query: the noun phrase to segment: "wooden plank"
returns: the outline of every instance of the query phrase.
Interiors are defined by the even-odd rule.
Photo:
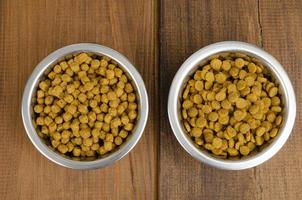
[[[191,1],[179,0],[177,1],[161,1],[160,16],[161,20],[160,57],[160,92],[161,100],[160,109],[161,113],[160,134],[159,195],[160,199],[301,199],[301,191],[298,187],[302,184],[301,173],[301,145],[302,136],[296,131],[300,128],[301,120],[299,112],[295,130],[292,136],[280,153],[271,160],[260,166],[252,169],[241,171],[224,171],[212,168],[198,162],[185,152],[174,137],[169,124],[166,112],[169,87],[175,73],[188,56],[202,47],[215,42],[226,40],[236,40],[249,42],[261,46],[277,57],[286,68],[295,86],[298,102],[301,101],[301,89],[299,80],[301,73],[301,58],[301,22],[302,16],[299,10],[302,1],[252,1],[248,0],[242,1],[237,0],[227,1]]]
[[[300,9],[302,5],[302,1],[297,0],[283,1],[276,1],[268,0],[266,1],[259,1],[259,13],[262,36],[263,47],[278,59],[286,70],[292,82],[296,93],[297,107],[297,116],[294,130],[292,134],[282,150],[271,160],[262,166],[256,169],[256,179],[259,185],[260,190],[257,196],[260,199],[302,199],[302,193],[300,185],[302,184],[302,145],[301,124],[302,120],[301,115],[301,110],[302,90],[301,83],[302,67],[301,69],[302,60],[300,56],[302,52],[302,14]]]
[[[141,1],[131,0],[127,1],[111,0],[86,0],[82,1],[72,0],[61,1],[57,0],[5,0],[0,2],[0,73],[0,110],[1,114],[0,119],[1,123],[0,132],[1,137],[0,144],[0,199],[154,199],[156,195],[157,140],[158,120],[157,113],[158,108],[157,81],[157,68],[155,64],[155,2],[147,0]],[[25,82],[37,63],[52,51],[66,45],[81,42],[89,42],[101,44],[111,47],[124,54],[136,67],[143,77],[149,94],[150,106],[149,122],[143,137],[131,153],[126,157],[112,166],[103,169],[84,171],[72,170],[57,166],[39,154],[27,138],[21,120],[20,111],[22,94]]]
[[[158,191],[161,199],[302,199],[302,194],[300,190],[302,170],[301,165],[302,135],[297,131],[301,129],[301,116],[298,109],[295,130],[284,148],[270,161],[256,168],[238,172],[222,171],[200,164],[188,155],[180,146],[174,137],[167,119],[166,110],[167,97],[172,78],[183,61],[191,54],[200,48],[214,42],[225,40],[239,40],[257,44],[272,53],[283,64],[292,80],[296,91],[298,105],[302,98],[299,78],[301,74],[301,32],[302,18],[300,10],[302,2],[297,0],[285,1],[248,1],[233,0],[228,2],[216,0],[212,1],[162,1],[157,8],[156,1],[96,1],[57,1],[44,0],[38,1],[1,1],[0,6],[0,93],[1,128],[0,153],[2,160],[0,164],[0,193],[1,199],[116,199],[155,199]],[[23,88],[27,78],[37,63],[50,52],[65,45],[79,42],[94,42],[109,46],[119,51],[128,57],[142,74],[149,94],[150,106],[149,122],[143,137],[136,147],[127,157],[110,167],[98,170],[80,171],[65,169],[52,163],[38,153],[26,137],[19,113]],[[160,33],[156,32],[157,11],[160,11]],[[160,39],[160,53],[158,62],[156,52],[158,35]],[[160,152],[157,151],[158,143],[157,133],[160,127]],[[157,63],[160,63],[160,85],[158,85],[158,74]],[[160,118],[157,110],[160,95]],[[158,154],[161,162],[157,163]],[[158,163],[159,172],[156,168]]]

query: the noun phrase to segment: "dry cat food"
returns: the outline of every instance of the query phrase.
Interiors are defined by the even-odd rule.
[[[183,124],[187,132],[198,146],[205,149],[212,154],[221,158],[236,159],[255,153],[271,142],[271,141],[278,133],[283,119],[282,114],[283,108],[277,82],[270,72],[260,63],[254,59],[242,54],[234,53],[229,54],[224,54],[211,59],[208,63],[198,69],[187,83],[182,96],[182,109],[181,111]]]
[[[40,81],[36,94],[36,102],[34,106],[35,120],[39,136],[43,138],[49,145],[60,153],[78,160],[87,159],[94,159],[111,152],[125,141],[134,128],[138,113],[137,97],[132,84],[124,72],[115,61],[104,56],[102,57],[87,53],[80,53],[58,63],[46,76],[44,80]]]

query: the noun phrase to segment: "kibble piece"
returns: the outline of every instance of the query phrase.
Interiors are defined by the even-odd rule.
[[[132,123],[129,123],[125,125],[124,128],[126,131],[130,131],[133,130],[134,126]]]
[[[126,130],[122,130],[119,132],[119,136],[122,138],[126,138],[128,136],[128,132]]]
[[[222,145],[222,139],[217,137],[215,137],[212,142],[212,146],[215,148],[219,149]]]
[[[68,112],[72,115],[74,115],[77,111],[77,107],[76,106],[71,104],[71,105],[66,106],[66,112]]]
[[[81,104],[79,105],[78,106],[78,111],[82,114],[87,114],[88,112],[88,107],[86,105],[82,104]]]
[[[74,148],[72,152],[73,152],[73,155],[77,157],[81,155],[81,149],[76,147],[77,148]]]
[[[273,123],[275,121],[276,117],[275,113],[273,112],[269,112],[271,113],[268,113],[266,117],[269,122]]]
[[[85,138],[83,141],[83,143],[84,145],[89,147],[92,146],[93,142],[92,138]]]
[[[218,114],[215,112],[211,112],[210,114],[209,112],[208,119],[211,121],[217,121],[218,119]]]
[[[188,86],[184,91],[183,95],[183,99],[187,99],[188,97],[189,91],[190,93],[190,89]]]
[[[234,113],[234,119],[237,121],[242,121],[246,116],[246,112],[241,110],[236,110]]]
[[[73,102],[74,98],[73,96],[69,94],[69,95],[64,96],[64,98],[63,98],[65,102],[69,103],[69,104]]]
[[[264,127],[260,126],[262,127],[257,128],[256,133],[257,136],[261,137],[266,131],[265,127]]]
[[[206,81],[204,85],[204,88],[207,90],[211,89],[213,85],[213,82],[210,82]]]
[[[246,100],[242,98],[238,98],[236,101],[236,107],[240,109],[242,109],[246,107],[247,105],[247,104]]]
[[[272,106],[279,106],[281,101],[279,97],[275,96],[273,98],[272,96],[271,102]]]
[[[66,145],[60,144],[57,148],[59,152],[63,153],[64,154],[68,151],[68,147]]]
[[[264,142],[264,138],[260,136],[256,136],[255,140],[255,144],[258,146],[261,146]]]
[[[119,104],[120,100],[118,99],[114,99],[116,100],[112,100],[109,102],[109,106],[112,108],[117,108]]]
[[[44,108],[42,105],[35,105],[34,107],[34,111],[37,113],[39,113],[43,112]]]
[[[184,109],[188,109],[192,107],[193,105],[193,104],[190,100],[186,100],[182,103],[184,104],[182,105]]]
[[[215,100],[215,96],[216,96],[215,92],[211,91],[213,92],[208,92],[206,97],[208,101],[212,101]]]
[[[214,111],[215,110],[219,110],[221,107],[220,102],[216,100],[212,101],[211,100],[211,105]]]
[[[55,120],[54,120],[56,124],[62,124],[63,122],[63,118],[60,116],[55,117]]]
[[[89,59],[89,55],[88,57],[87,53],[81,53],[75,57],[75,61],[79,63],[80,64],[85,62]]]
[[[278,115],[280,116],[277,116],[275,120],[275,124],[278,126],[280,126],[282,122],[282,116]]]
[[[212,144],[207,143],[204,145],[205,149],[210,150],[212,150],[213,149]]]
[[[85,129],[81,129],[79,132],[81,137],[84,139],[89,138],[91,136],[90,129],[86,128]]]
[[[213,82],[215,79],[213,72],[207,72],[205,76],[205,80],[209,82]]]
[[[121,120],[118,118],[114,118],[110,123],[112,128],[116,128],[120,126],[121,124]],[[135,119],[135,117],[131,117],[130,119]]]
[[[54,99],[54,97],[52,96],[47,96],[44,101],[45,104],[48,105],[52,104]]]
[[[251,114],[255,114],[258,113],[260,108],[259,105],[252,105],[251,107],[250,105],[249,111]]]
[[[245,61],[241,58],[237,58],[235,61],[235,65],[237,68],[241,68],[245,65]]]
[[[229,60],[225,60],[222,62],[222,66],[221,66],[223,70],[228,71],[231,69],[231,64]]]
[[[234,103],[238,101],[239,95],[237,92],[231,92],[228,96],[228,100],[230,103]]]
[[[117,145],[121,145],[123,141],[121,137],[117,136],[116,138],[115,136],[114,143]]]
[[[48,104],[47,106],[45,106],[43,111],[45,114],[49,114],[51,112],[51,108]]]
[[[203,100],[200,94],[195,94],[193,98],[193,102],[196,104],[201,104]]]
[[[90,81],[90,82],[85,83],[84,85],[84,89],[87,91],[89,91],[93,89],[94,85],[94,83]]]
[[[215,99],[218,101],[222,101],[226,99],[226,93],[223,91],[221,91],[215,95]]]
[[[200,138],[195,138],[195,143],[200,146],[205,142]]]
[[[248,66],[248,71],[251,73],[256,73],[257,69],[257,66],[253,63],[249,63]]]
[[[62,117],[63,117],[64,121],[67,122],[71,120],[72,118],[72,114],[68,113],[70,112],[65,112]]]
[[[231,126],[228,126],[226,130],[229,137],[231,137],[231,138],[236,136],[236,134],[237,134],[235,129]]]
[[[130,83],[126,83],[125,85],[125,89],[124,87],[126,93],[132,93],[133,92],[133,88],[131,84]]]
[[[107,93],[107,96],[108,100],[113,100],[117,99],[117,95],[114,93],[116,92],[110,91]]]
[[[263,121],[261,125],[261,126],[265,127],[266,131],[266,132],[270,131],[273,127],[272,123],[271,123],[268,121]]]
[[[270,137],[274,138],[274,136],[275,138],[278,132],[278,129],[276,128],[275,128],[271,130],[270,133]]]
[[[67,82],[67,83],[71,81],[72,79],[69,75],[65,74],[64,73],[61,77],[62,81]]]
[[[183,109],[185,110],[182,110],[182,114],[184,119],[187,119],[188,117],[187,110]]]
[[[197,91],[202,91],[204,86],[203,82],[198,80],[199,81],[196,81],[194,86]]]
[[[49,84],[45,81],[41,81],[39,84],[39,88],[43,91],[45,92],[49,87]]]
[[[45,95],[44,91],[40,90],[38,90],[37,93],[37,98],[43,98]]]
[[[136,98],[136,95],[133,93],[129,93],[128,96],[128,102],[130,103],[131,102],[135,102]]]
[[[268,93],[270,97],[272,97],[276,96],[278,92],[278,88],[277,87],[273,87],[269,89]]]
[[[215,75],[215,79],[217,83],[218,81],[218,83],[223,84],[226,80],[227,79],[226,75],[222,73],[219,73]]]
[[[202,133],[202,129],[200,128],[194,127],[191,131],[192,136],[195,137],[200,137]]]
[[[197,80],[202,80],[204,75],[203,76],[203,71],[197,70],[194,75],[194,79]]]
[[[244,123],[240,125],[240,132],[245,134],[246,133],[250,131],[250,126],[246,123]]]
[[[227,115],[225,116],[220,116],[218,120],[218,121],[220,124],[227,125],[229,122],[229,116]]]
[[[234,67],[232,67],[229,72],[229,73],[233,78],[237,78],[239,73],[239,69]]]
[[[227,110],[231,109],[232,106],[230,102],[226,99],[221,102],[221,107]]]
[[[240,91],[246,88],[246,84],[247,85],[245,81],[243,80],[239,80],[237,83],[237,89]]]
[[[202,128],[206,126],[207,124],[207,120],[205,118],[201,117],[199,117],[198,119],[197,117],[195,124],[196,122],[196,127]]]
[[[241,154],[241,155],[246,156],[250,153],[250,148],[246,146],[241,146],[239,150]]]
[[[204,140],[208,143],[212,143],[214,136],[212,131],[204,131],[203,136],[204,134]]]
[[[279,106],[272,106],[271,109],[271,111],[278,113],[282,111],[282,108]]]
[[[235,92],[237,92],[237,88],[235,84],[231,83],[227,86],[227,90],[229,94]]]
[[[254,93],[250,93],[252,94],[248,94],[246,97],[246,99],[250,101],[250,102],[254,102],[253,103],[257,101],[258,99],[257,95]]]
[[[194,107],[190,108],[188,111],[188,115],[191,117],[196,117],[198,114],[198,110]]]
[[[210,64],[213,69],[217,71],[219,71],[222,65],[222,61],[216,58],[212,60],[211,60]]]
[[[234,148],[228,148],[227,151],[230,156],[237,156],[238,154],[238,150]]]
[[[247,72],[244,70],[240,70],[239,73],[238,77],[239,79],[243,79],[247,76]]]
[[[111,151],[113,147],[113,143],[111,142],[105,141],[104,143],[104,147],[106,151]]]
[[[250,75],[246,77],[245,76],[245,80],[244,78],[246,85],[250,87],[254,85],[254,78]]]
[[[76,73],[80,71],[80,67],[78,63],[74,62],[73,62],[68,65],[70,65],[70,69],[74,72]]]

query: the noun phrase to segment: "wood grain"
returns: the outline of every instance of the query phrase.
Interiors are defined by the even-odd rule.
[[[157,162],[157,146],[158,120],[156,116],[158,112],[157,78],[157,68],[155,64],[155,2],[147,0],[142,1],[134,0],[124,1],[114,0],[92,0],[88,1],[66,0],[62,1],[58,0],[5,0],[0,2],[0,89],[0,102],[1,122],[0,133],[1,137],[0,144],[0,199],[151,199],[156,198],[157,180],[156,172]],[[80,42],[89,42],[101,44],[111,47],[125,55],[136,67],[143,77],[149,94],[150,109],[149,122],[143,137],[131,153],[126,157],[112,166],[103,169],[84,171],[72,170],[57,166],[42,156],[34,147],[26,136],[22,123],[20,113],[21,99],[25,82],[37,63],[54,50],[66,45]]]
[[[0,127],[0,199],[141,199],[246,199],[285,199],[294,200],[302,199],[302,137],[300,133],[302,117],[301,113],[302,89],[301,83],[302,25],[301,0],[232,0],[228,1],[218,0],[198,0],[194,1],[178,0],[49,0],[1,0],[0,5]],[[223,40],[238,40],[252,43],[262,47],[276,57],[286,69],[293,83],[296,93],[298,109],[295,130],[282,150],[269,161],[259,167],[242,171],[223,171],[201,164],[188,155],[177,142],[170,128],[166,107],[170,84],[180,65],[194,52],[206,45]],[[136,67],[143,77],[148,91],[150,107],[149,120],[143,137],[131,153],[123,159],[112,166],[101,169],[81,171],[68,169],[58,166],[44,158],[33,146],[26,136],[22,123],[20,112],[22,93],[26,81],[37,63],[52,51],[66,45],[80,42],[90,42],[102,44],[111,47],[124,54]]]
[[[291,137],[283,149],[273,158],[261,166],[251,169],[237,172],[214,169],[198,162],[188,155],[177,142],[170,128],[166,111],[167,97],[172,79],[178,69],[188,56],[202,47],[215,42],[226,40],[238,40],[253,43],[272,53],[283,64],[292,80],[296,90],[298,106],[301,105],[301,88],[300,84],[301,66],[301,52],[302,48],[301,37],[302,14],[298,11],[301,6],[301,1],[266,1],[238,0],[224,1],[220,0],[206,1],[187,1],[183,0],[173,1],[162,0],[160,7],[160,31],[161,35],[160,42],[160,95],[162,100],[160,106],[161,119],[160,128],[159,199],[166,199],[297,199],[301,199],[302,195],[300,187],[302,183],[301,177],[302,173],[301,165],[302,157],[302,137],[298,130],[301,125],[301,116],[298,111],[296,127]]]

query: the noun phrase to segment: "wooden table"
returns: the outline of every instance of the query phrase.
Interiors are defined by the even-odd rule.
[[[238,40],[253,43],[267,50],[281,62],[289,74],[295,89],[299,112],[302,98],[302,21],[302,0],[210,0],[197,1],[173,0],[30,0],[1,0],[0,5],[0,119],[1,123],[0,132],[0,199],[156,199],[302,199],[302,153],[301,116],[298,111],[294,132],[282,150],[269,161],[259,167],[242,171],[224,171],[212,168],[198,162],[188,155],[177,142],[169,126],[166,107],[169,88],[172,79],[182,62],[191,54],[202,47],[215,42],[226,40]],[[52,51],[66,45],[80,42],[90,42],[102,44],[113,48],[124,54],[136,67],[143,77],[149,94],[150,108],[148,124],[141,140],[130,154],[112,166],[97,170],[81,171],[66,169],[47,160],[37,151],[26,136],[21,119],[20,111],[22,94],[25,83],[37,63]]]

